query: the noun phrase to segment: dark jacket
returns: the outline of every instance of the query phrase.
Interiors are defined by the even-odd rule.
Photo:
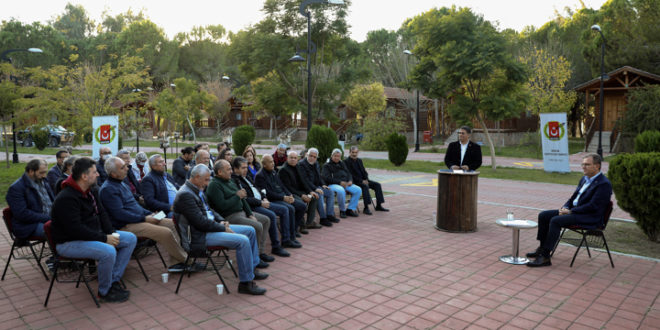
[[[205,198],[204,194],[199,194],[200,190],[187,180],[177,193],[173,204],[174,210],[174,215],[181,234],[181,246],[193,256],[200,256],[205,254],[206,248],[205,236],[207,232],[226,232],[225,227],[220,222],[224,220],[219,214],[211,209],[214,219],[212,220],[207,217],[207,213],[202,198]]]
[[[482,162],[482,158],[481,147],[477,144],[471,141],[468,142],[468,146],[464,155],[463,162],[461,162],[461,147],[459,141],[455,141],[450,143],[446,152],[444,161],[447,167],[450,168],[455,165],[459,166],[466,165],[469,167],[469,170],[477,170],[481,166]]]
[[[34,231],[39,223],[45,223],[50,219],[50,215],[43,212],[43,207],[41,198],[38,192],[32,185],[28,176],[25,173],[9,187],[6,197],[6,200],[13,214],[12,221],[12,229],[15,236],[19,238],[26,238]],[[44,181],[46,190],[52,200],[56,199],[48,183]]]
[[[247,196],[245,199],[252,210],[256,207],[261,207],[262,200],[255,198],[254,192],[250,186],[251,183],[256,189],[256,186],[252,179],[252,177],[249,172],[246,178],[238,175],[232,174],[232,179],[239,187],[239,189],[245,189]],[[263,198],[266,196],[260,196]]]
[[[255,175],[255,186],[260,190],[264,189],[268,192],[266,196],[270,201],[282,201],[285,196],[291,195],[291,192],[287,189],[278,176],[275,170],[269,172],[263,168]]]
[[[307,187],[310,191],[315,190],[321,188],[326,184],[321,174],[320,167],[318,161],[311,165],[306,158],[297,163],[300,174],[304,182],[311,185]]]
[[[102,157],[97,161],[96,165],[97,171],[99,175],[97,179],[97,183],[99,187],[102,186],[105,181],[108,177],[108,175],[105,170],[104,166],[105,162],[105,161]]]
[[[228,217],[232,214],[243,211],[247,216],[251,216],[252,212],[246,200],[239,197],[236,193],[240,188],[231,180],[226,180],[219,177],[214,177],[209,184],[205,192],[209,206],[214,210],[224,217]]]
[[[116,179],[109,177],[102,186],[99,191],[99,196],[104,208],[107,212],[114,228],[119,229],[123,228],[127,224],[145,222],[145,216],[152,214],[137,203],[133,195],[125,183]]]
[[[57,196],[54,202],[51,213],[52,217],[52,236],[55,243],[61,243],[78,240],[87,241],[95,241],[106,242],[107,236],[114,231],[111,222],[100,201],[97,189],[93,188],[83,192],[74,180],[72,176],[62,183],[63,189]]]
[[[293,167],[286,163],[285,163],[278,172],[278,175],[281,181],[288,190],[299,197],[307,194],[315,189],[307,189],[308,184],[305,183],[300,174],[298,170],[298,166]]]
[[[335,163],[331,160],[323,166],[322,172],[322,176],[324,180],[327,184],[340,184],[341,181],[346,181],[344,182],[352,181],[352,177],[349,171],[343,162]]]
[[[66,174],[62,174],[64,175],[56,182],[55,188],[53,191],[55,195],[58,195],[61,190],[62,190],[62,186],[61,186],[63,182],[64,181],[70,176]]]
[[[143,194],[146,208],[153,212],[164,211],[167,215],[170,211],[169,199],[167,187],[163,179],[163,174],[155,171],[151,170],[143,179],[140,185],[140,189]],[[168,181],[174,185],[177,190],[179,187],[173,180],[172,176],[165,172]]]
[[[54,191],[56,190],[56,184],[59,179],[63,177],[63,173],[60,167],[56,164],[49,170],[49,171],[47,175],[47,181],[50,186],[51,190]]]
[[[184,167],[191,164],[193,160],[189,161],[185,161],[182,156],[180,156],[176,159],[175,159],[173,163],[172,174],[175,182],[180,186],[184,184],[186,180],[187,172]]]
[[[361,159],[359,158],[355,159],[355,160],[349,157],[343,161],[350,173],[352,177],[352,181],[355,183],[361,183],[365,180],[368,180],[368,174],[365,168]]]
[[[572,214],[579,218],[581,224],[598,226],[602,225],[603,217],[612,194],[612,187],[611,183],[603,173],[594,178],[592,182],[581,195],[576,206],[573,206],[573,201],[586,181],[584,176],[580,181],[576,189],[572,195],[564,205],[563,207],[570,209]]]
[[[136,200],[140,200],[139,199],[142,195],[140,188],[140,182],[135,176],[135,174],[132,169],[132,165],[128,165],[128,172],[126,177],[123,182],[125,182],[129,187],[128,186],[130,192],[130,185],[133,185],[135,188],[135,193],[131,192]]]

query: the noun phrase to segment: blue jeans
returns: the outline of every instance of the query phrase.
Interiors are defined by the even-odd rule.
[[[279,237],[278,232],[277,216],[275,212],[269,208],[265,208],[261,206],[253,207],[252,211],[267,216],[270,220],[270,225],[268,229],[269,236],[271,241],[271,245],[273,248],[280,247]],[[272,203],[271,206],[272,209]]]
[[[334,216],[334,203],[335,199],[334,194],[332,190],[328,188],[322,188],[323,194],[318,197],[324,199],[319,201],[317,204],[317,210],[321,219],[326,218],[330,215]]]
[[[238,267],[239,279],[242,283],[254,280],[254,269],[260,262],[258,245],[256,239],[256,233],[253,227],[244,225],[230,225],[230,229],[235,233],[219,232],[210,232],[206,233],[206,246],[222,246],[236,250],[236,255]]]
[[[295,219],[296,215],[296,211],[293,205],[283,201],[279,201],[275,202],[271,202],[271,208],[280,216],[281,226],[282,242],[286,242],[295,240],[296,226]],[[282,215],[286,212],[287,220],[284,220]],[[282,214],[278,213],[276,212],[278,208]]]
[[[357,211],[357,206],[362,192],[361,188],[354,184],[345,188],[340,185],[333,184],[329,186],[333,191],[337,192],[337,199],[340,211],[346,211],[345,200],[347,192],[351,194],[351,198],[349,202],[348,209],[352,210]]]
[[[42,237],[45,238],[44,223],[38,223],[37,226],[33,232],[30,236]]]
[[[55,245],[58,254],[64,257],[75,258],[87,258],[97,260],[98,264],[97,269],[99,286],[98,290],[101,295],[106,295],[111,287],[112,283],[120,281],[122,276],[134,250],[137,240],[136,236],[132,233],[124,231],[116,231],[120,234],[119,243],[116,247],[104,242],[96,241],[71,241]]]
[[[337,203],[341,212],[344,212],[346,209],[346,203],[345,201],[346,197],[346,193],[342,186],[335,184],[331,184],[333,185],[329,185],[330,190],[336,194]]]

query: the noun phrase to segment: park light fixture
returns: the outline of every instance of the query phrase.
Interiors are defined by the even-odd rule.
[[[600,77],[599,100],[599,133],[597,153],[601,158],[603,157],[602,142],[602,137],[604,114],[604,81],[606,80],[606,76],[604,68],[604,60],[605,48],[606,40],[599,25],[595,24],[591,26],[591,30],[596,31],[600,34],[602,40],[601,45],[601,57],[600,61],[601,73]]]

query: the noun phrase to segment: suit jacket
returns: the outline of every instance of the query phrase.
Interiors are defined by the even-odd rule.
[[[181,155],[178,158],[174,160],[173,164],[172,173],[174,179],[177,184],[181,186],[185,183],[188,171],[184,170],[186,165],[191,165],[192,161],[193,160],[186,162]]]
[[[164,211],[167,215],[170,211],[169,199],[167,187],[163,179],[162,174],[157,173],[154,171],[150,171],[143,179],[140,185],[140,189],[143,194],[146,208],[153,212]],[[169,173],[166,173],[168,181],[174,185],[176,189],[180,189]]]
[[[318,161],[313,164],[309,163],[306,158],[298,162],[297,166],[299,170],[304,182],[308,184],[307,189],[311,191],[321,188],[326,184],[321,174],[319,163]]]
[[[60,178],[62,178],[64,175],[60,167],[56,164],[49,170],[49,171],[47,175],[47,181],[49,184],[52,191],[56,191],[56,184]]]
[[[564,205],[564,207],[570,209],[572,214],[579,218],[580,222],[586,225],[602,226],[604,213],[611,198],[612,192],[612,187],[611,183],[605,175],[601,173],[593,181],[585,190],[580,197],[576,206],[573,206],[573,201],[586,181],[584,176],[580,181],[576,189],[572,195]]]
[[[256,198],[250,184],[256,188],[256,186],[253,181],[250,173],[245,177],[243,177],[232,173],[232,179],[239,187],[239,189],[245,189],[247,196],[245,199],[249,205],[251,209],[261,206],[262,200]],[[265,195],[260,197],[265,198]]]
[[[469,167],[469,170],[477,170],[481,166],[482,162],[482,158],[481,147],[477,144],[471,141],[468,142],[468,146],[463,159],[463,162],[461,162],[461,147],[459,141],[456,141],[449,144],[445,157],[444,161],[448,168],[450,168],[455,165],[459,166],[466,165]]]
[[[102,158],[100,158],[96,164],[97,171],[99,175],[97,178],[97,183],[99,187],[102,186],[105,181],[108,177],[108,175],[105,170],[104,166],[106,161]]]
[[[291,166],[286,162],[278,172],[278,175],[283,184],[285,185],[288,190],[299,197],[307,194],[316,189],[310,189],[307,187],[311,184],[305,183],[306,179],[304,179],[299,171],[300,170],[298,164],[295,167]]]
[[[50,219],[50,215],[43,212],[41,197],[37,191],[30,182],[26,174],[24,174],[10,186],[6,196],[6,200],[13,214],[12,223],[12,230],[15,236],[19,238],[24,238],[29,236],[36,228],[38,223],[45,223]],[[55,198],[49,184],[44,180],[46,190],[53,202]]]
[[[285,196],[293,195],[291,193],[282,182],[278,176],[276,170],[268,171],[263,168],[255,175],[255,185],[257,189],[261,190],[265,189],[267,192],[266,196],[268,200],[273,201],[282,201]]]
[[[362,159],[358,158],[354,160],[349,157],[343,161],[346,166],[351,174],[353,179],[353,182],[361,184],[363,180],[368,180],[368,174],[363,164]]]
[[[203,256],[206,250],[206,232],[225,232],[226,228],[220,222],[225,220],[219,214],[211,209],[209,209],[214,218],[209,220],[202,198],[206,198],[204,194],[200,194],[200,190],[187,180],[178,192],[173,203],[174,215],[181,234],[181,245],[185,251],[189,252],[194,256]]]

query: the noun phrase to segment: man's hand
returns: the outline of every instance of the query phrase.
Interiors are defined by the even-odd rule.
[[[347,184],[347,186],[351,186],[353,184],[352,181],[348,181]]]
[[[241,189],[237,191],[236,194],[238,196],[242,199],[246,197],[247,195],[246,191],[244,190],[246,189]]]
[[[366,179],[364,180],[363,181],[362,183],[365,185],[368,185],[368,180]]]
[[[340,185],[345,188],[348,186],[348,182],[344,181],[340,181]]]
[[[266,199],[264,199],[261,203],[261,207],[268,208],[270,207],[270,202]]]
[[[190,170],[190,166],[188,165],[184,165],[184,167],[185,171],[189,171]]]
[[[314,191],[317,193],[317,197],[318,199],[318,195],[323,195],[323,190],[319,188]]]
[[[287,196],[286,196],[282,199],[286,202],[290,204],[293,204],[295,200],[293,196],[291,195]]]
[[[571,214],[571,213],[570,209],[569,209],[562,207],[563,208],[559,209],[559,215],[564,215]]]
[[[310,195],[302,195],[301,198],[305,203],[309,203],[311,200]]]
[[[317,194],[317,193],[313,191],[314,192],[310,192],[310,196],[311,194],[314,198],[319,199],[319,194]]]
[[[138,200],[138,203],[142,205],[146,204],[145,203],[144,198],[143,196],[140,196]]]
[[[231,230],[229,222],[225,221],[222,221],[221,223],[225,228],[225,232],[230,233],[234,233],[232,229]]]
[[[251,215],[247,218],[254,220],[254,221],[258,221],[256,217],[256,216],[253,215],[255,214]]]
[[[152,224],[158,224],[159,222],[160,221],[156,219],[152,216],[155,214],[153,214],[145,216],[145,222]]]
[[[328,189],[330,188],[326,185],[323,185],[322,188],[324,189]]]
[[[461,170],[462,169],[465,171],[469,171],[469,166],[465,165],[461,166]]]
[[[453,165],[452,167],[451,165],[451,170],[459,170],[462,168],[457,165]]]
[[[116,247],[119,243],[119,238],[112,235],[106,235],[106,243]]]

